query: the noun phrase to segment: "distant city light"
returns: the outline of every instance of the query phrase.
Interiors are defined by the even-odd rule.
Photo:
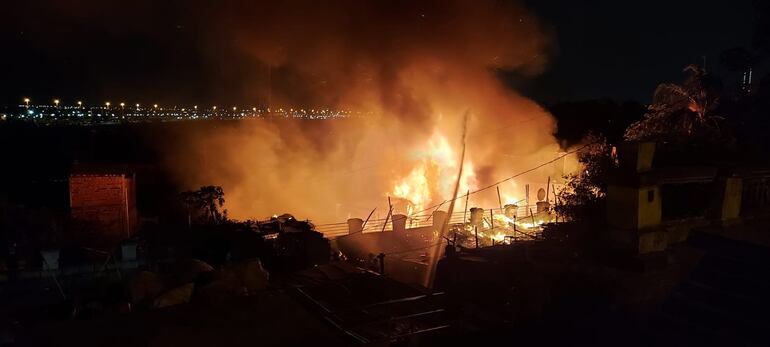
[[[355,112],[348,110],[314,109],[295,108],[261,109],[257,107],[245,107],[241,109],[235,105],[221,110],[215,105],[198,113],[198,105],[194,105],[192,108],[173,105],[160,109],[158,104],[152,104],[152,108],[141,109],[139,102],[135,104],[136,109],[124,114],[114,114],[111,101],[106,101],[100,106],[89,107],[84,105],[82,101],[75,101],[78,110],[68,106],[60,108],[61,104],[61,99],[50,99],[55,107],[50,104],[32,105],[30,98],[23,98],[26,104],[19,105],[18,112],[6,113],[6,118],[11,119],[15,118],[30,121],[54,124],[61,121],[70,121],[79,119],[86,120],[82,117],[106,117],[101,119],[105,122],[112,122],[115,117],[120,117],[131,122],[176,121],[208,119],[235,120],[249,118],[278,117],[299,119],[316,120],[345,118],[353,116],[372,114],[371,112]],[[127,105],[124,101],[117,104],[123,109]],[[90,125],[94,123],[91,121],[82,123],[82,125]],[[248,108],[253,112],[245,112]]]

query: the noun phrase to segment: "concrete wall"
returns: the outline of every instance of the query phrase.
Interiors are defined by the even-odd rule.
[[[644,186],[639,188],[638,187],[637,198],[639,210],[637,218],[638,222],[637,228],[640,229],[651,228],[660,225],[662,217],[662,202],[659,186]]]
[[[742,179],[731,177],[725,179],[722,191],[722,201],[719,218],[722,221],[729,221],[738,219],[740,217],[742,196],[743,187],[742,184]]]
[[[740,218],[742,187],[742,179],[729,177],[718,181],[718,188],[713,197],[713,212],[709,218],[696,218],[680,219],[662,222],[662,200],[659,187],[652,185],[638,187],[622,186],[609,186],[607,196],[607,221],[610,228],[611,238],[621,247],[642,254],[665,250],[669,245],[685,241],[689,234],[690,230],[707,225],[713,221],[723,222],[734,222]]]
[[[623,169],[629,172],[634,172],[639,173],[649,171],[652,167],[655,151],[655,142],[626,142],[621,144],[617,147],[620,164]]]
[[[658,186],[629,187],[625,186],[614,186],[612,185],[608,187],[607,200],[607,222],[610,227],[624,229],[641,229],[654,227],[660,224],[662,215],[660,193]]]

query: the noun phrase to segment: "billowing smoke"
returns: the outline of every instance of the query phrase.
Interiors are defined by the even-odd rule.
[[[387,212],[387,196],[410,197],[412,212],[450,198],[458,166],[456,162],[462,115],[469,112],[466,165],[461,190],[483,186],[552,158],[558,147],[552,137],[554,121],[541,107],[505,87],[496,75],[501,70],[512,70],[524,75],[535,75],[545,67],[548,39],[535,18],[519,3],[493,0],[377,1],[288,1],[232,7],[214,2],[204,8],[200,21],[211,19],[201,43],[207,55],[221,63],[222,74],[241,74],[241,84],[213,86],[245,95],[256,105],[275,108],[338,109],[367,113],[361,116],[343,120],[248,120],[185,133],[168,160],[186,187],[212,184],[224,186],[229,214],[238,219],[257,218],[287,212],[319,222],[340,222],[349,217],[364,217],[376,206],[382,219]],[[495,193],[470,197],[480,205],[498,202]],[[510,183],[502,191],[515,189]],[[404,199],[393,200],[408,205]]]

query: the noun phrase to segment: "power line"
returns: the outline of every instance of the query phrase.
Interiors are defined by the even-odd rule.
[[[578,152],[591,145],[595,144],[597,142],[593,142],[584,145],[576,149],[567,152],[553,159],[521,172],[481,188],[470,192],[467,195],[475,194],[497,186],[503,183],[553,163],[567,156]],[[444,204],[453,200],[457,200],[465,195],[445,200],[438,204],[430,206],[422,210],[416,212],[411,216],[426,216],[421,214],[430,210],[436,209]],[[347,224],[347,222],[341,222],[339,223],[334,223],[314,225],[317,227],[330,227],[330,229],[337,229],[333,226],[342,226]],[[369,220],[372,222],[385,221],[385,219],[379,219],[377,220]]]
[[[479,189],[472,191],[466,195],[471,195],[497,186],[503,183],[520,176],[536,170],[545,166],[553,163],[567,156],[575,153],[595,143],[590,143],[585,145],[571,151],[565,153],[549,161],[543,163],[534,167],[511,176]],[[432,209],[445,203],[464,197],[465,195],[449,199],[444,201],[439,204],[428,207],[422,210],[416,212],[416,214],[422,213]]]

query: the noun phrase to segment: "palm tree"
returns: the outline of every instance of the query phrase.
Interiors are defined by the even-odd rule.
[[[677,141],[690,138],[695,132],[705,131],[710,133],[719,130],[718,121],[724,118],[715,114],[719,101],[718,92],[718,84],[704,69],[694,65],[689,65],[683,71],[689,75],[681,85],[669,83],[661,84],[657,87],[653,96],[653,101],[643,119],[628,127],[624,136],[628,140],[650,140]]]

